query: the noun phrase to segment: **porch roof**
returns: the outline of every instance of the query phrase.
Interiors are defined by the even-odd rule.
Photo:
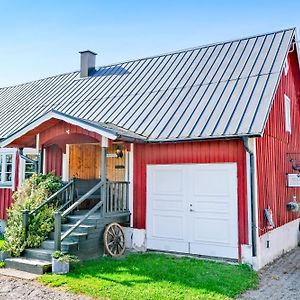
[[[143,137],[128,131],[122,130],[115,126],[114,127],[107,124],[91,121],[79,118],[72,116],[53,110],[52,110],[47,113],[34,120],[4,139],[0,140],[0,147],[4,147],[10,145],[15,141],[30,132],[37,130],[36,134],[39,133],[38,129],[42,128],[42,125],[51,120],[58,120],[63,121],[68,123],[96,133],[111,140],[122,139],[126,140],[130,140],[143,139]],[[51,122],[50,126],[53,125]]]

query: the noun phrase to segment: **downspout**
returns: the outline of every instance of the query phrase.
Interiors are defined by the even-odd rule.
[[[252,256],[255,257],[257,256],[257,251],[256,232],[256,210],[257,210],[255,198],[255,174],[254,169],[255,171],[255,165],[254,154],[252,150],[250,149],[249,144],[249,138],[247,137],[242,137],[245,149],[249,154],[250,158],[250,190],[251,196],[250,194],[251,208],[251,227],[252,247]]]

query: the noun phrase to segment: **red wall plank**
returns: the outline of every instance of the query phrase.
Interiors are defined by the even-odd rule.
[[[300,107],[299,103],[300,89],[300,82],[299,69],[295,50],[289,54],[288,60],[289,64],[289,71],[286,77],[283,71],[266,126],[263,137],[257,139],[256,149],[257,153],[258,202],[259,230],[260,236],[267,231],[263,210],[269,207],[272,209],[274,221],[277,228],[297,218],[297,214],[288,212],[286,208],[287,203],[292,200],[294,194],[300,202],[300,188],[291,188],[287,187],[287,182],[286,173],[295,173],[289,160],[290,157],[296,159],[298,164],[300,164]],[[292,134],[286,132],[285,125],[284,93],[290,98],[291,104],[291,114]]]
[[[52,172],[54,175],[58,176],[62,176],[62,164],[63,152],[61,148],[58,145],[54,144],[45,148],[46,150],[46,155],[45,159],[46,165],[46,173]]]
[[[134,196],[133,220],[135,228],[145,228],[146,222],[146,164],[169,164],[192,163],[209,163],[213,162],[218,163],[233,162],[237,162],[238,182],[238,204],[239,238],[239,244],[248,243],[247,205],[246,178],[246,156],[242,140],[228,140],[224,141],[207,141],[199,142],[177,143],[151,144],[134,144],[134,180],[133,184]]]

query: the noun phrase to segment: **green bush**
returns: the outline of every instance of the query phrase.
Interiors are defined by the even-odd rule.
[[[38,174],[33,174],[31,178],[27,179],[13,195],[14,203],[12,207],[8,211],[8,215],[7,226],[5,234],[5,247],[7,251],[9,251],[12,256],[18,256],[23,252],[26,247],[39,247],[44,239],[45,240],[53,229],[53,213],[56,207],[53,205],[43,207],[38,213],[31,218],[29,223],[27,240],[25,240],[25,234],[22,222],[22,211],[25,210],[31,211],[37,207],[51,195],[62,187],[62,180],[50,173],[46,175]]]

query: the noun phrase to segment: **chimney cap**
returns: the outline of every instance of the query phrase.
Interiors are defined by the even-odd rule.
[[[88,50],[85,50],[79,51],[80,54],[85,53],[90,53],[94,55],[97,55],[97,53],[93,51],[86,49]]]

